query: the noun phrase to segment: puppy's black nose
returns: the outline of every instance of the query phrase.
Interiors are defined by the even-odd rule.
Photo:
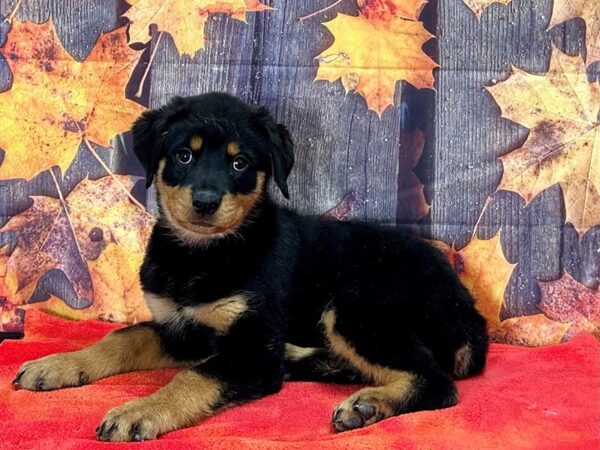
[[[210,215],[214,214],[218,209],[220,205],[221,201],[221,196],[214,192],[210,191],[198,191],[193,194],[192,205],[196,213],[203,216]]]

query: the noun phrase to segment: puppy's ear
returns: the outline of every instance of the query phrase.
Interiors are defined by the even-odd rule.
[[[135,122],[132,128],[133,138],[133,148],[134,152],[146,171],[146,187],[148,188],[152,183],[157,170],[162,150],[161,148],[164,135],[166,122],[163,118],[163,110],[152,110],[144,112]]]
[[[282,125],[275,122],[266,108],[262,107],[257,110],[256,117],[263,131],[266,135],[271,144],[269,150],[269,154],[271,159],[273,172],[273,177],[278,187],[285,198],[289,200],[289,194],[287,180],[294,163],[294,145],[289,131]]]

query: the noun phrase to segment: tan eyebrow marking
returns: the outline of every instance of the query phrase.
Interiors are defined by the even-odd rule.
[[[199,151],[201,148],[203,143],[203,139],[201,136],[195,135],[190,140],[189,145],[191,150],[195,151]]]
[[[231,156],[233,157],[240,153],[240,148],[238,143],[236,142],[232,142],[227,145],[227,153]]]

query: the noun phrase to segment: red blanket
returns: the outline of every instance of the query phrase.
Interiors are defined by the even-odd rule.
[[[228,410],[194,427],[166,434],[158,440],[131,444],[110,444],[96,441],[94,430],[109,409],[133,398],[150,394],[168,381],[175,374],[173,370],[150,371],[114,376],[85,387],[40,393],[11,390],[10,382],[22,362],[56,352],[75,350],[93,342],[119,325],[93,321],[73,322],[31,311],[27,315],[26,336],[23,341],[5,341],[0,346],[0,449],[86,449],[107,448],[164,449],[268,449],[299,448],[322,449],[337,448],[360,449],[479,449],[496,448],[525,449],[600,449],[600,375],[599,342],[590,335],[582,335],[565,344],[535,349],[496,344],[492,345],[487,368],[484,375],[459,382],[460,399],[457,406],[449,409],[414,413],[388,419],[368,428],[339,434],[331,431],[330,418],[333,407],[357,387],[309,383],[287,383],[280,393],[246,405]]]

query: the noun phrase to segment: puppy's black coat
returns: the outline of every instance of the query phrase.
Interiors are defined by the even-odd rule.
[[[333,413],[333,426],[338,430],[357,428],[403,412],[447,407],[456,404],[457,395],[453,379],[477,374],[484,368],[488,343],[485,321],[474,307],[474,301],[439,251],[407,231],[374,225],[330,221],[302,216],[273,204],[266,192],[266,181],[272,177],[284,195],[288,196],[287,178],[294,162],[292,139],[284,127],[275,123],[266,110],[253,108],[227,94],[208,94],[189,98],[176,98],[163,108],[145,113],[133,127],[135,151],[146,169],[149,184],[156,182],[160,217],[152,233],[141,272],[141,282],[155,320],[126,329],[122,334],[133,336],[145,330],[157,338],[159,348],[150,360],[188,367],[182,387],[170,389],[173,405],[156,407],[157,401],[142,403],[137,408],[177,419],[144,428],[133,407],[111,412],[99,430],[100,439],[123,440],[146,438],[195,422],[221,407],[279,391],[284,379],[368,383],[376,386],[362,389],[340,404]],[[190,395],[203,405],[202,411],[191,413],[182,418],[172,411]],[[119,365],[111,373],[128,369]],[[125,346],[128,338],[119,336]]]

